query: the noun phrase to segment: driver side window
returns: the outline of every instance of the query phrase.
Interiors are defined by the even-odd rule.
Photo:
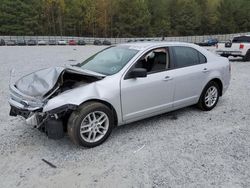
[[[146,69],[148,74],[153,73],[155,73],[167,70],[169,67],[169,52],[167,48],[158,48],[148,52],[140,58],[140,60],[135,64],[135,68],[142,68]]]

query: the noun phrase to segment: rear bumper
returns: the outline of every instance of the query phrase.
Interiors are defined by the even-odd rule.
[[[232,51],[228,50],[230,51],[224,50],[218,50],[215,52],[219,55],[231,56],[229,55],[234,56],[243,56],[242,52],[240,51]]]

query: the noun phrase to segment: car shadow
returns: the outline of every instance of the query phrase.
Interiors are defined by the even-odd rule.
[[[141,120],[130,123],[115,127],[112,132],[110,138],[101,145],[94,148],[105,148],[110,146],[114,143],[121,145],[117,143],[119,142],[124,143],[125,139],[124,141],[120,140],[121,136],[124,138],[130,137],[131,135],[131,131],[135,133],[131,136],[138,134],[143,131],[148,130],[149,127],[155,126],[156,129],[160,126],[162,122],[170,123],[170,122],[178,120],[181,117],[186,115],[186,114],[191,112],[196,113],[202,113],[202,111],[198,109],[194,106],[189,106],[191,107],[188,107],[169,112],[151,117]],[[50,141],[51,142],[58,147],[62,147],[67,150],[70,151],[75,150],[73,151],[79,150],[79,148],[82,150],[87,150],[92,148],[87,148],[79,146],[77,146],[72,142],[66,132],[65,136],[62,139],[56,140],[47,139],[45,134],[41,132],[39,140],[40,139],[45,139],[46,145],[48,145]]]
[[[111,137],[101,145],[95,148],[103,149],[111,147],[115,143],[118,147],[122,145],[129,140],[126,139],[136,136],[134,135],[140,135],[141,132],[150,131],[149,127],[154,126],[156,130],[161,127],[163,122],[166,124],[171,124],[175,121],[178,121],[178,119],[191,113],[195,113],[199,114],[204,112],[193,106],[189,106],[191,107],[187,107],[173,111],[158,115],[141,120],[131,123],[120,126],[115,127],[112,132]],[[41,144],[49,150],[55,147],[59,150],[61,149],[65,152],[72,152],[72,151],[76,152],[86,150],[90,149],[92,148],[87,148],[75,145],[70,139],[66,132],[65,135],[62,139],[55,140],[51,139],[48,139],[45,133],[38,130],[32,127],[28,132],[27,127],[22,130],[26,132],[26,138],[24,141],[25,143],[28,139],[30,143],[34,143],[34,139],[39,140],[37,145]]]
[[[140,120],[130,123],[119,126],[114,129],[113,133],[118,135],[123,132],[127,130],[131,131],[132,130],[136,129],[145,128],[148,126],[152,126],[152,124],[154,124],[153,127],[154,126],[158,126],[154,123],[160,122],[159,123],[164,121],[169,122],[175,121],[179,119],[179,118],[183,116],[187,113],[191,111],[201,113],[203,112],[196,107],[194,106],[190,106],[184,108],[169,112],[154,116]]]

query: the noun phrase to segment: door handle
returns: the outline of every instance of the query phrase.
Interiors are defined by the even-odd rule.
[[[169,76],[167,76],[162,80],[164,81],[168,81],[173,80],[173,78]]]
[[[210,71],[206,68],[205,68],[201,71],[204,73],[206,73]]]

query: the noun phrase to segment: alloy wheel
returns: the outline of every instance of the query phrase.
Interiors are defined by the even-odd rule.
[[[216,102],[218,98],[218,89],[214,86],[210,86],[212,87],[209,87],[205,95],[205,105],[210,108],[211,107],[216,104]]]
[[[83,140],[90,143],[97,142],[103,138],[107,132],[109,127],[109,119],[106,113],[105,113],[101,111],[95,111],[90,113],[86,116],[85,117],[81,123],[80,128],[80,135]]]

